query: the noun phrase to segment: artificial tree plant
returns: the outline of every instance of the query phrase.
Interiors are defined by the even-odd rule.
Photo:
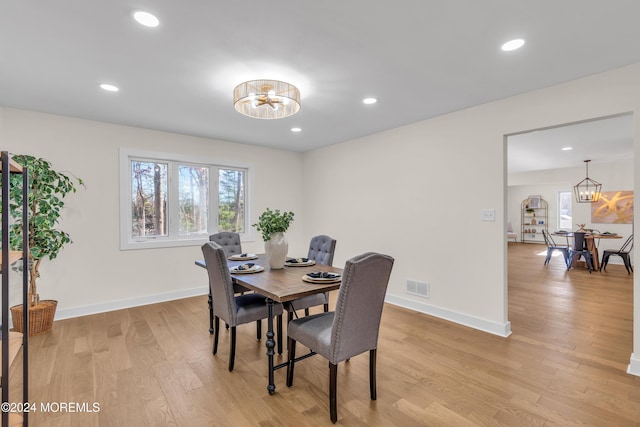
[[[46,258],[55,259],[64,245],[72,242],[68,233],[57,228],[62,209],[65,204],[63,200],[68,193],[77,191],[76,185],[84,186],[82,179],[54,170],[50,162],[44,159],[26,155],[13,155],[14,161],[23,166],[28,167],[29,177],[28,208],[28,233],[29,258],[26,264],[30,270],[29,299],[32,307],[39,303],[39,296],[37,290],[37,283],[41,261]],[[10,189],[10,213],[13,219],[10,232],[10,243],[13,250],[22,250],[22,178],[17,175],[12,175]]]

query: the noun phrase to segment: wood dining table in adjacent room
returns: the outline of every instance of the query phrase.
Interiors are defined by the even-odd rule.
[[[304,281],[302,277],[312,272],[324,272],[338,274],[342,274],[342,269],[331,266],[317,264],[306,266],[286,266],[281,269],[270,269],[265,254],[258,254],[256,259],[249,262],[265,267],[263,271],[252,273],[238,273],[230,270],[235,266],[244,264],[248,261],[241,261],[229,260],[228,263],[233,281],[255,292],[265,296],[268,305],[267,332],[266,344],[268,360],[268,374],[269,378],[267,387],[269,394],[274,394],[275,390],[274,374],[275,370],[286,367],[287,363],[283,363],[279,365],[274,364],[275,347],[273,323],[273,302],[281,303],[293,301],[304,296],[336,290],[340,287],[340,281],[333,281],[329,283],[313,283]],[[195,260],[196,265],[206,268],[204,259]],[[278,340],[283,339],[279,335]]]
[[[620,239],[623,237],[621,235],[613,233],[592,233],[586,232],[585,237],[587,244],[587,248],[591,253],[593,257],[593,270],[599,270],[600,266],[600,259],[598,249],[598,241],[601,239]],[[556,232],[552,234],[555,236],[563,236],[567,238],[567,245],[570,247],[574,246],[570,243],[569,239],[574,237],[574,232]]]

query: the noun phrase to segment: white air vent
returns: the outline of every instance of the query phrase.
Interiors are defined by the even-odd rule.
[[[423,282],[412,280],[407,280],[406,287],[406,292],[409,294],[419,296],[425,298],[429,298],[430,294],[430,284],[427,282]]]

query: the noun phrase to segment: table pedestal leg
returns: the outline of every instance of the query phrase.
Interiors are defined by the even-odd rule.
[[[266,299],[268,308],[267,329],[266,338],[267,336],[266,342],[268,361],[268,370],[269,382],[267,388],[270,395],[273,395],[275,392],[274,373],[274,349],[275,345],[273,327],[273,300],[269,298]]]

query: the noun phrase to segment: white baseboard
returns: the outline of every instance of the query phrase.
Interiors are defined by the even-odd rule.
[[[454,322],[466,326],[496,335],[503,337],[507,337],[511,334],[510,321],[503,324],[492,322],[479,318],[440,308],[413,300],[391,295],[386,295],[385,302],[395,305]]]
[[[145,305],[197,296],[209,294],[207,286],[200,286],[200,287],[171,292],[140,297],[122,300],[113,301],[85,306],[60,309],[56,310],[55,320],[59,320],[106,312]]]
[[[640,358],[633,353],[632,354],[630,359],[630,363],[627,370],[627,373],[632,375],[639,376],[640,376]]]

